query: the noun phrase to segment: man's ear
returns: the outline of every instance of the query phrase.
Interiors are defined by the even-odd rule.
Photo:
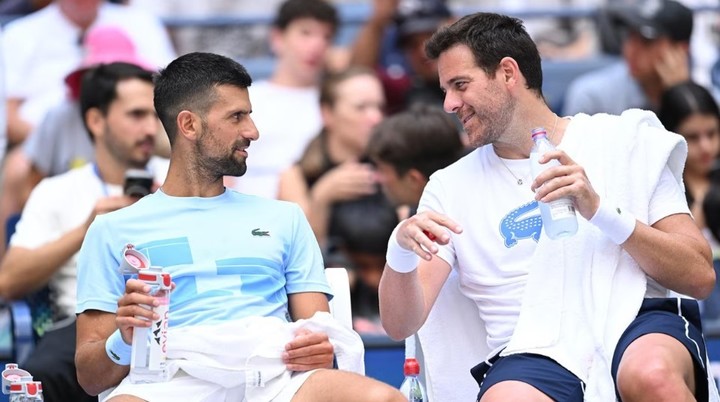
[[[518,65],[515,59],[511,57],[503,57],[500,62],[498,66],[498,71],[497,73],[499,77],[506,86],[511,87],[517,84],[520,80],[521,73]]]
[[[186,110],[182,110],[178,115],[176,121],[178,129],[178,134],[192,141],[196,140],[201,130],[202,123],[198,115],[190,111]]]
[[[103,136],[104,134],[105,117],[99,109],[95,107],[88,109],[85,113],[85,121],[88,128],[90,132],[93,137],[97,141],[98,138]]]
[[[407,171],[405,175],[407,179],[411,182],[414,187],[422,189],[424,188],[428,181],[427,177],[417,169],[412,168]]]

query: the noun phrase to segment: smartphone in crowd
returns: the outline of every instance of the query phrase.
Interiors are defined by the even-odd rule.
[[[124,185],[124,194],[126,195],[140,198],[151,193],[154,181],[154,175],[146,170],[138,169],[130,169],[126,171]]]

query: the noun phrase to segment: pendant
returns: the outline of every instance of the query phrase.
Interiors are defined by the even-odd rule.
[[[523,185],[523,180],[521,179],[517,179],[517,184],[519,185]]]

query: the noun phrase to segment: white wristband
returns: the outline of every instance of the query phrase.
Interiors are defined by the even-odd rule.
[[[387,265],[396,272],[403,273],[408,273],[414,271],[417,267],[420,261],[420,257],[411,250],[407,250],[400,246],[396,238],[397,231],[404,221],[399,223],[393,231],[389,239],[387,248],[386,257]]]
[[[618,245],[623,244],[632,234],[636,225],[636,218],[630,213],[622,210],[618,207],[612,207],[601,201],[600,206],[593,217],[588,221],[601,230],[605,235],[609,237],[612,242]]]
[[[111,335],[106,341],[105,348],[108,356],[115,364],[126,366],[131,363],[132,346],[127,344],[123,339],[119,329],[114,332]]]

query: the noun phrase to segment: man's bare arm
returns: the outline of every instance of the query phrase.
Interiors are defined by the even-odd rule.
[[[90,395],[96,395],[119,384],[129,371],[129,367],[116,364],[107,356],[105,345],[107,339],[117,328],[114,314],[95,310],[88,310],[77,316],[77,345],[75,359],[78,380],[83,389]]]

